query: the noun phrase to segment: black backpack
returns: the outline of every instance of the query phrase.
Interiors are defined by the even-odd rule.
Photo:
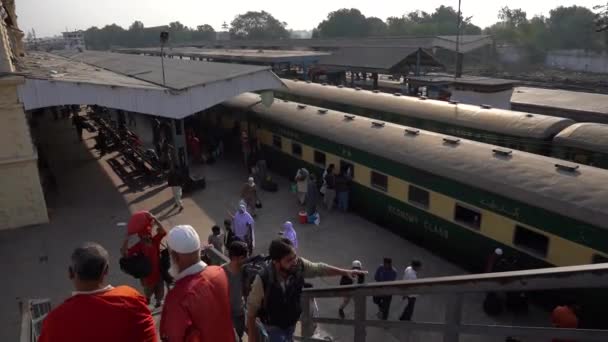
[[[122,271],[138,279],[144,278],[148,276],[152,271],[152,266],[149,258],[142,254],[137,254],[127,257],[123,257],[119,260],[120,268]]]
[[[484,312],[490,316],[496,316],[502,313],[504,309],[502,300],[499,295],[495,292],[488,292],[483,302],[483,308]]]
[[[266,256],[262,255],[257,255],[249,258],[242,267],[243,293],[244,298],[247,298],[251,290],[254,281],[257,275],[261,273],[270,263],[270,258]]]
[[[172,276],[170,275],[169,271],[171,264],[169,250],[170,249],[166,248],[160,251],[160,264],[161,276],[164,282],[169,283],[167,284],[172,284],[174,280]]]

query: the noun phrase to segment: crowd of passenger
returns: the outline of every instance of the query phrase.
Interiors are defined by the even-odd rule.
[[[138,236],[140,240],[129,248],[127,236],[121,250],[121,268],[131,274],[146,274],[140,277],[143,294],[128,286],[112,286],[106,282],[110,264],[109,254],[105,248],[94,242],[84,243],[73,251],[68,270],[75,290],[70,298],[49,313],[44,321],[39,341],[155,341],[159,339],[163,341],[240,341],[246,332],[250,341],[255,341],[257,336],[256,319],[260,319],[271,341],[291,341],[296,324],[302,312],[300,300],[305,278],[339,276],[348,279],[365,274],[360,268],[344,269],[322,263],[311,262],[297,255],[297,239],[291,223],[285,222],[282,236],[270,242],[268,256],[249,284],[243,271],[251,252],[249,244],[233,229],[231,221],[225,220],[226,238],[216,226],[208,239],[209,246],[202,244],[197,232],[191,225],[179,225],[167,231],[161,222],[149,213],[135,213],[130,223],[136,223],[146,229],[129,232]],[[229,262],[221,266],[212,266],[201,260],[202,249],[212,247],[222,251],[226,246]],[[162,306],[158,335],[150,307],[158,308]],[[149,272],[143,271],[146,267],[145,263],[132,262],[128,267],[127,258],[141,260],[142,255],[149,263]],[[162,255],[165,250],[169,257],[169,265],[164,265]],[[166,250],[160,246],[166,240]],[[165,287],[168,291],[164,297]]]
[[[257,342],[260,324],[271,342],[293,342],[294,329],[302,313],[301,296],[309,278],[340,276],[339,285],[364,284],[366,273],[360,260],[353,260],[349,269],[310,261],[298,255],[298,238],[293,222],[285,221],[278,237],[270,242],[267,256],[261,257],[252,255],[255,248],[255,218],[261,205],[254,177],[250,177],[242,186],[238,208],[222,226],[213,226],[206,242],[202,243],[197,231],[191,225],[179,225],[168,230],[158,218],[146,211],[138,212],[131,217],[120,253],[120,268],[140,281],[143,293],[127,285],[113,286],[107,282],[111,257],[105,247],[93,242],[84,243],[73,251],[67,271],[74,287],[73,295],[49,313],[42,326],[39,342],[62,341],[171,341],[241,341],[246,333],[249,342]],[[353,174],[348,166],[337,172],[333,163],[323,171],[319,186],[315,175],[304,168],[297,169],[292,189],[309,222],[318,218],[317,204],[321,199],[328,212],[336,205],[340,210],[347,211],[349,207],[349,195]],[[418,260],[412,260],[399,277],[390,257],[385,257],[373,275],[376,282],[418,279],[423,264]],[[556,327],[576,328],[578,324],[574,304],[568,304],[554,309],[552,320]],[[377,318],[388,320],[393,296],[373,296],[373,302],[378,308]],[[172,189],[176,207],[183,211],[181,182],[178,174],[169,173],[168,184]],[[228,256],[229,262],[216,267],[204,261],[207,247]],[[407,302],[398,320],[411,321],[418,295],[410,294],[402,298]],[[488,259],[487,272],[493,272],[504,260],[502,250],[497,249]],[[344,320],[351,297],[344,297],[337,315]],[[158,329],[152,313],[162,307]],[[197,143],[194,136],[189,136],[193,150]],[[246,165],[253,156],[244,154]],[[138,241],[132,244],[133,236]]]

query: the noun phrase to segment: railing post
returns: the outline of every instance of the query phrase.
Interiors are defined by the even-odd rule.
[[[463,298],[464,294],[455,294],[449,296],[446,301],[447,305],[446,309],[445,324],[447,325],[447,329],[444,335],[444,342],[459,342],[459,327],[461,323]]]
[[[366,342],[366,327],[365,322],[367,318],[366,307],[367,301],[367,297],[362,295],[354,295],[354,304],[355,308],[354,315],[354,342]]]
[[[307,296],[302,296],[302,305],[301,332],[303,338],[312,338],[314,334],[314,325],[312,321],[311,304],[312,298]]]

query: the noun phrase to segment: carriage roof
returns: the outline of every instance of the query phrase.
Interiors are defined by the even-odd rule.
[[[528,138],[548,140],[575,122],[565,118],[500,109],[457,103],[384,93],[365,90],[310,83],[301,81],[283,80],[290,93],[295,95],[342,103],[354,106],[382,112],[388,112],[403,116],[426,120],[431,120],[451,125],[492,132],[497,134]]]

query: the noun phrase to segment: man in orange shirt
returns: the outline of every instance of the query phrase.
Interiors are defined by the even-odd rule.
[[[171,262],[170,274],[175,278],[175,285],[168,293],[163,308],[160,325],[160,333],[162,341],[173,342],[234,342],[235,338],[230,309],[228,280],[223,268],[216,266],[207,266],[200,258],[200,240],[196,231],[191,226],[183,225],[174,227],[168,234],[167,241],[170,250]]]
[[[149,304],[153,293],[156,301],[155,306],[157,308],[161,306],[164,295],[164,283],[161,275],[160,264],[160,247],[162,240],[166,235],[166,231],[161,223],[155,216],[151,216],[152,220],[157,224],[157,232],[153,237],[151,233],[151,227],[147,230],[142,231],[137,233],[141,240],[130,248],[126,249],[128,242],[128,236],[125,240],[122,249],[123,256],[131,256],[135,254],[143,254],[149,259],[151,266],[151,273],[146,277],[141,279],[142,284],[147,303]]]
[[[74,285],[75,291],[72,296],[59,306],[50,312],[43,322],[42,330],[38,342],[79,342],[83,341],[92,342],[123,341],[156,342],[157,338],[154,321],[143,297],[133,288],[126,286],[113,287],[105,284],[104,280],[108,272],[108,253],[101,245],[94,243],[85,243],[73,252],[69,275]]]
[[[563,328],[574,329],[578,328],[578,318],[576,312],[578,308],[576,304],[572,300],[568,300],[565,305],[561,306],[557,306],[553,311],[551,317],[552,323],[554,327],[559,328]],[[573,340],[553,339],[552,342],[576,342]]]

